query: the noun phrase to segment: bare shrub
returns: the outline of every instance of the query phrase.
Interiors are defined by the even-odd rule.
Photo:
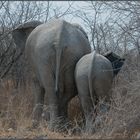
[[[16,130],[20,124],[24,122],[24,120],[32,118],[31,117],[33,105],[33,98],[31,94],[31,90],[30,87],[29,87],[25,89],[19,88],[21,89],[16,89],[12,86],[14,86],[13,81],[11,81],[8,83],[6,82],[5,85],[3,80],[3,87],[0,88],[1,92],[0,103],[0,108],[1,110],[0,115],[0,119],[2,126],[2,128],[11,128]]]

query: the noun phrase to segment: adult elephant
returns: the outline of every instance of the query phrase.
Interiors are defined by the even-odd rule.
[[[122,59],[117,55],[111,52],[106,53],[104,56],[96,53],[94,50],[93,52],[84,56],[80,59],[76,65],[75,74],[75,78],[78,91],[78,95],[80,99],[80,100],[83,110],[86,122],[86,129],[87,131],[91,130],[94,121],[93,119],[95,114],[93,114],[95,110],[95,106],[97,103],[99,99],[105,99],[106,102],[110,102],[111,92],[108,91],[112,88],[111,87],[113,79],[114,76],[117,75],[121,68],[124,62],[124,59]]]
[[[59,117],[67,118],[67,113],[68,103],[77,93],[75,81],[74,76],[74,72],[76,64],[81,57],[86,54],[91,52],[91,48],[88,39],[80,28],[63,20],[58,19],[54,19],[47,23],[39,25],[34,29],[32,29],[36,26],[31,27],[31,23],[27,23],[16,28],[13,32],[13,36],[17,45],[19,46],[26,43],[25,51],[32,67],[34,75],[34,81],[36,89],[35,96],[35,103],[36,105],[34,109],[33,118],[35,123],[33,124],[38,124],[42,113],[43,105],[47,106],[47,111],[48,112],[44,113],[49,115],[50,123],[50,128],[54,128],[56,120],[59,120]],[[39,21],[34,25],[38,25]]]

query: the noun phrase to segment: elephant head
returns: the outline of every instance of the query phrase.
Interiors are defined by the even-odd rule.
[[[17,46],[24,47],[26,42],[26,40],[29,35],[32,31],[34,29],[39,25],[43,23],[39,21],[29,21],[31,22],[27,22],[23,24],[22,24],[17,27],[12,31],[12,35],[15,43]]]
[[[122,65],[123,66],[125,60],[126,59],[122,58],[116,54],[110,51],[108,52],[105,54],[104,53],[104,57],[106,57],[109,61],[110,59],[110,61],[112,64],[114,76],[116,76],[121,69]]]

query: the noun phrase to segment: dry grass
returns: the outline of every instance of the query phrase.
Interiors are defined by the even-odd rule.
[[[6,138],[10,137],[15,138],[51,138],[66,139],[75,138],[79,139],[84,138],[127,138],[127,137],[131,138],[135,138],[139,135],[140,131],[140,111],[139,113],[140,107],[140,58],[136,57],[128,56],[128,57],[123,68],[119,74],[114,80],[114,84],[112,90],[112,103],[109,111],[105,113],[98,111],[98,115],[94,124],[95,133],[90,135],[84,132],[83,128],[80,125],[82,121],[82,114],[78,97],[74,98],[70,103],[69,108],[69,117],[73,124],[73,127],[67,130],[67,133],[62,133],[50,132],[42,119],[42,121],[38,129],[33,129],[35,130],[30,129],[33,106],[33,99],[31,85],[26,88],[21,88],[15,89],[14,86],[13,81],[7,80],[1,82],[0,87],[0,138]]]

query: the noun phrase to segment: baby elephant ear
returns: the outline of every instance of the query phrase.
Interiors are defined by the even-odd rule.
[[[26,40],[29,35],[32,31],[34,29],[39,25],[43,23],[39,21],[29,21],[31,22],[27,22],[25,23],[20,25],[13,30],[12,33],[13,38],[16,45],[21,47],[25,47]]]

